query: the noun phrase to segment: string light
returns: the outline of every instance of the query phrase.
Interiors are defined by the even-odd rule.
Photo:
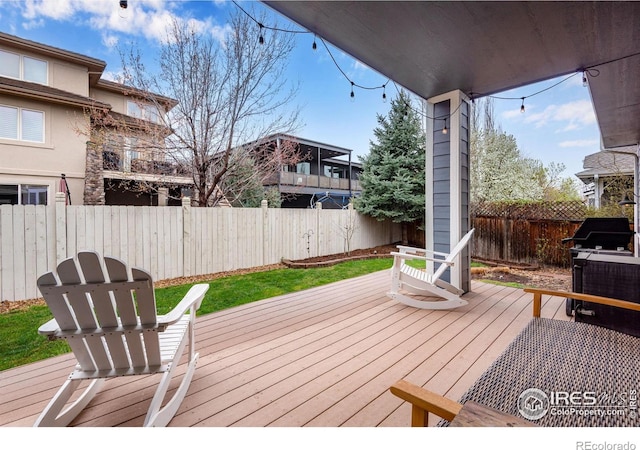
[[[446,118],[442,120],[444,120],[444,126],[442,130],[442,134],[447,135],[448,133],[448,129],[446,123],[447,125],[447,120]]]
[[[492,95],[486,95],[475,93],[469,93],[470,100],[474,104],[476,98],[486,97],[495,99],[506,100],[521,100],[521,105],[520,109],[521,113],[525,113],[525,108],[524,101],[528,98],[542,93],[555,87],[582,72],[583,80],[583,85],[587,85],[587,75],[590,77],[596,77],[601,73],[595,68],[613,61],[597,64],[577,71],[556,83],[546,88],[532,94],[522,97],[504,97]],[[353,81],[338,64],[327,44],[322,37],[318,36],[314,32],[314,39],[312,45],[313,50],[317,50],[317,38],[323,44],[334,64],[337,68],[351,85],[350,97],[353,102],[355,99],[354,87],[367,90],[382,89],[382,101],[386,103],[386,85],[393,80],[388,79],[385,83],[379,86],[363,86]],[[301,34],[311,34],[311,32],[306,30],[295,30],[283,29],[267,26],[259,22],[245,10],[234,0],[232,0],[235,5],[239,9],[259,26],[260,30],[259,40],[260,44],[264,44],[263,29],[288,33]],[[420,115],[429,119],[435,119],[437,118],[427,116],[424,112],[413,110]],[[461,107],[462,103],[446,117],[452,116]],[[640,55],[640,52],[622,57],[617,59],[623,59],[631,56]],[[446,135],[448,130],[445,117],[445,125],[442,131]],[[125,0],[119,3],[123,3],[127,4]]]
[[[314,40],[312,44],[312,49],[317,50],[317,44],[316,40],[319,39],[324,46],[331,58],[334,64],[346,79],[352,85],[350,96],[353,102],[355,96],[354,87],[366,90],[384,89],[386,85],[390,80],[389,78],[383,85],[373,86],[364,86],[354,82],[339,65],[325,41],[314,33]],[[291,30],[268,26],[261,23],[252,16],[234,0],[233,2],[242,12],[259,26],[260,30],[259,40],[260,44],[264,44],[263,30],[265,29],[287,33],[302,34],[311,34],[311,31],[301,30]],[[386,93],[383,92],[382,100],[386,101]]]
[[[120,18],[125,19],[126,19],[128,15],[128,11],[127,10],[128,4],[127,0],[120,0],[119,3],[120,8],[118,14]]]

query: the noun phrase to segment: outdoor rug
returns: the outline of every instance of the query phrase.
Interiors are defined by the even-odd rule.
[[[534,318],[497,359],[462,397],[458,402],[463,403],[471,400],[510,414],[528,419],[539,426],[552,427],[601,427],[638,426],[637,394],[640,387],[640,338],[635,337],[594,325],[540,318]],[[438,425],[446,427],[449,423],[443,420]]]

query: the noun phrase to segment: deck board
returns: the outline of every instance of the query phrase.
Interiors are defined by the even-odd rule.
[[[531,319],[531,297],[522,290],[474,281],[471,292],[465,295],[469,305],[453,310],[443,311],[418,310],[390,300],[385,294],[389,286],[389,271],[384,271],[300,292],[276,297],[199,317],[196,328],[199,363],[187,395],[170,426],[264,427],[337,426],[405,426],[409,425],[410,407],[388,392],[389,385],[403,378],[455,399],[459,398]],[[75,363],[71,354],[0,372],[0,426],[30,426],[69,373]],[[72,425],[81,426],[141,426],[158,376],[120,378],[109,382]],[[565,321],[564,299],[545,297],[541,315]]]

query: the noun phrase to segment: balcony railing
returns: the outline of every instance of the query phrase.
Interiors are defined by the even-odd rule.
[[[317,188],[324,190],[329,190],[360,191],[361,187],[359,181],[354,179],[350,180],[345,178],[334,178],[322,176],[301,174],[292,172],[280,172],[280,184],[284,185],[304,187]]]
[[[123,172],[158,175],[181,176],[189,176],[189,173],[180,165],[165,161],[157,160],[150,160],[135,158],[122,158],[120,153],[110,151],[103,151],[103,169],[108,171]]]

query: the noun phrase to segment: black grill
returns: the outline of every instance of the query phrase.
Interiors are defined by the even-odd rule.
[[[596,294],[595,292],[587,292],[583,291],[582,271],[576,272],[576,259],[579,254],[599,254],[615,256],[632,256],[629,246],[633,233],[630,228],[628,219],[623,217],[610,217],[606,218],[588,218],[584,220],[573,236],[563,239],[562,243],[573,242],[573,247],[570,248],[572,275],[572,288],[574,292]],[[575,305],[573,299],[566,299],[566,312],[567,316],[573,316]],[[599,293],[596,295],[605,295]]]
[[[621,218],[616,217],[612,218],[587,218],[576,231],[573,237],[566,238],[561,242],[568,242],[573,241],[574,248],[581,249],[627,250],[633,233],[630,229],[628,219],[623,217]]]
[[[572,237],[563,239],[563,243],[573,241],[574,246],[570,249],[572,265],[572,291],[577,292],[615,298],[640,303],[640,258],[634,258],[628,246],[634,233],[630,230],[628,218],[588,218],[581,225]],[[575,314],[575,321],[589,323],[640,337],[640,313],[588,302],[566,299],[566,313],[570,316]]]

